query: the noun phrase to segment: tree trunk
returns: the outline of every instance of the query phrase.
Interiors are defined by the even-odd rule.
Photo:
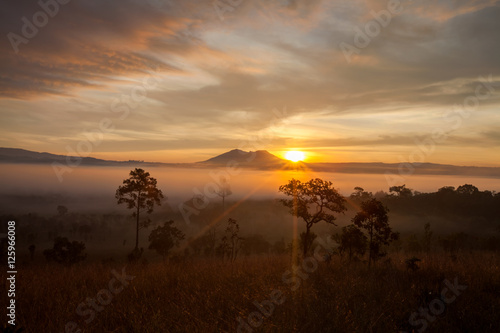
[[[369,268],[371,267],[372,253],[372,246],[373,230],[373,223],[371,223],[370,226],[370,234],[369,251]]]
[[[136,240],[135,249],[138,250],[139,236],[139,221],[140,203],[140,195],[141,193],[139,191],[137,203],[136,221]]]
[[[309,244],[308,245],[310,232],[310,227],[308,224],[306,227],[306,233],[304,241],[303,256],[303,258],[305,258],[307,253]]]

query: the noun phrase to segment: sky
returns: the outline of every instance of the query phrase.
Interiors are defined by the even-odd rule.
[[[0,147],[119,160],[140,160],[164,162],[197,162],[235,148],[250,151],[264,149],[281,156],[288,150],[304,150],[310,162],[429,162],[461,165],[500,166],[500,1],[484,0],[363,0],[324,1],[320,0],[58,0],[25,1],[1,0],[0,23]]]

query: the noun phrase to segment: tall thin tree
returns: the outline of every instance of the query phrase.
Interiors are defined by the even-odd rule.
[[[230,195],[232,194],[232,192],[229,181],[226,177],[221,177],[218,185],[218,189],[214,192],[222,198],[223,212],[225,212],[225,198]]]
[[[115,196],[119,204],[125,203],[128,209],[132,209],[133,211],[132,216],[136,218],[136,235],[135,250],[138,251],[139,237],[139,230],[142,228],[147,228],[151,222],[149,218],[141,222],[140,221],[140,214],[145,211],[148,214],[152,213],[155,205],[161,205],[161,201],[164,197],[161,190],[157,188],[157,179],[150,177],[149,173],[140,168],[136,168],[129,173],[130,177],[124,180],[122,185],[118,187]]]

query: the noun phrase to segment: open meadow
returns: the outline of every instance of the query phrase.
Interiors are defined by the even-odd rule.
[[[412,271],[404,262],[408,256],[401,254],[393,254],[370,269],[362,262],[348,262],[335,255],[329,263],[309,258],[299,262],[293,279],[290,255],[255,256],[239,259],[231,263],[215,259],[126,265],[121,263],[83,263],[69,267],[54,265],[30,265],[20,268],[19,282],[19,324],[27,328],[26,332],[141,332],[405,332],[497,332],[500,324],[500,254],[485,251],[477,252],[442,253],[422,256],[419,270]],[[96,309],[89,305],[82,307],[78,316],[76,309],[89,298],[95,298]],[[119,282],[109,283],[115,276],[112,270],[125,280],[126,287]],[[121,289],[115,294],[103,291],[109,288]],[[440,301],[441,297],[450,303]]]

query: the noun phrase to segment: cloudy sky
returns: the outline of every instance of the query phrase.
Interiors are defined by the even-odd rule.
[[[59,0],[25,1],[1,0],[0,85],[0,146],[63,154],[70,152],[106,159],[139,159],[169,162],[196,162],[234,148],[246,150],[266,149],[279,155],[290,148],[306,151],[311,161],[399,162],[410,159],[461,165],[500,165],[500,0],[408,0],[404,1],[354,0],[323,1],[319,0]]]

